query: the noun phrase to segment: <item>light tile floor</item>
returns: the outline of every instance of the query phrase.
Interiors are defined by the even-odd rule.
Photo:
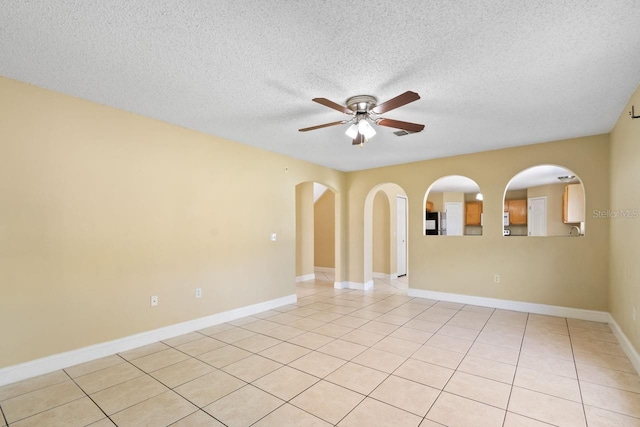
[[[333,289],[330,276],[322,272],[317,280],[297,285],[298,303],[198,331],[0,388],[0,427],[49,426],[277,426],[507,426],[640,426],[640,379],[606,324],[406,297],[406,278],[388,283],[378,279],[372,292]]]

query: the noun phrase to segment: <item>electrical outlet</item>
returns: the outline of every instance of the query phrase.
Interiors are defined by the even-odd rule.
[[[276,233],[272,233],[270,236],[270,240],[273,242],[275,242],[277,239],[277,235]]]
[[[159,306],[158,305],[158,296],[154,296],[156,295],[152,296],[151,297],[150,301],[151,307]]]
[[[494,274],[494,283],[500,283],[500,275],[498,274]]]
[[[201,288],[196,288],[195,294],[196,298],[201,298],[202,296],[202,292]]]
[[[635,306],[632,306],[632,318],[635,322],[636,320],[636,310]]]

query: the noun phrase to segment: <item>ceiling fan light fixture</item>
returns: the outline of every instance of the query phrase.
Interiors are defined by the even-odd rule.
[[[356,138],[356,137],[358,133],[358,127],[356,124],[352,124],[346,131],[345,133],[348,137],[352,139]]]
[[[358,123],[358,132],[362,135],[367,139],[369,139],[375,135],[376,133],[375,129],[372,127],[366,119],[361,119]]]
[[[352,144],[362,146],[378,133],[371,124],[399,129],[407,133],[416,133],[424,130],[424,125],[379,117],[380,115],[420,99],[418,93],[407,91],[379,105],[376,97],[369,95],[359,95],[348,98],[344,106],[325,98],[313,98],[312,101],[350,116],[350,120],[342,120],[299,129],[300,133],[343,124],[351,124],[344,134],[353,139]]]
[[[558,181],[559,180],[563,183],[569,183],[573,181],[576,178],[575,175],[565,175],[567,176],[562,176],[558,177]]]

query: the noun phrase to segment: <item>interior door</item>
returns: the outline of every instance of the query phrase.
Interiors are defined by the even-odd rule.
[[[537,197],[528,199],[528,236],[547,236],[546,223],[546,197]]]
[[[398,195],[397,200],[397,234],[396,232],[397,240],[397,273],[398,277],[407,275],[407,225],[406,221],[407,215],[407,199]]]
[[[461,202],[445,202],[446,220],[446,235],[463,236],[463,210]]]

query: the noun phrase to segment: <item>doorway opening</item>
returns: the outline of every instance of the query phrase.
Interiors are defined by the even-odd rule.
[[[338,215],[338,209],[335,190],[323,184],[315,182],[306,182],[296,185],[296,283],[310,281],[335,283],[339,268],[336,244],[339,240],[337,234],[336,219]]]
[[[406,291],[408,284],[408,201],[406,193],[399,185],[393,183],[379,184],[371,190],[365,199],[364,238],[364,282],[362,286],[365,290],[373,288],[374,284],[378,286],[391,286],[397,289]]]

